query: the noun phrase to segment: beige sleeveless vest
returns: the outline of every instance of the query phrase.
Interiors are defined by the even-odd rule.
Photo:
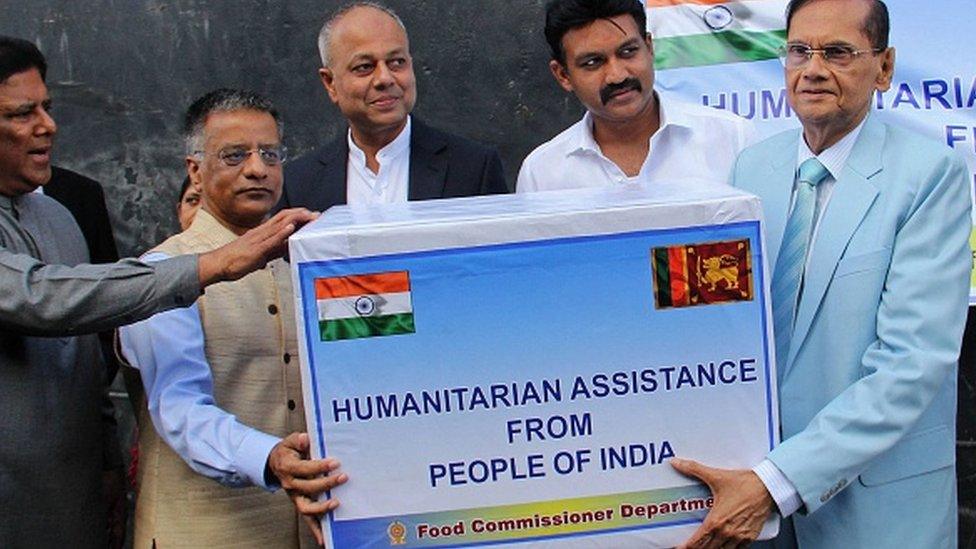
[[[291,276],[287,262],[278,260],[238,281],[213,284],[198,301],[205,341],[205,354],[212,371],[216,404],[246,425],[280,437],[305,428],[296,337]],[[314,540],[283,489],[271,494],[258,487],[229,488],[192,471],[157,435],[145,406],[140,409],[140,455],[135,526],[135,547],[168,549],[172,547],[285,548],[314,546]],[[191,227],[154,249],[172,255],[210,251],[233,240],[236,236],[205,211],[199,210]]]

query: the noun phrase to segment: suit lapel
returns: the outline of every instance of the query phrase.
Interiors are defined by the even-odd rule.
[[[347,138],[348,130],[341,132],[339,138],[329,146],[323,149],[318,159],[322,176],[320,188],[314,191],[322,201],[313,203],[319,203],[320,211],[324,211],[333,205],[344,205],[347,201],[347,172],[349,148]]]
[[[410,156],[408,198],[410,201],[443,198],[446,180],[447,162],[445,151],[447,147],[447,142],[415,117],[412,122],[410,146]]]
[[[770,155],[767,171],[755,173],[756,181],[748,185],[749,189],[761,198],[763,205],[763,220],[765,236],[765,250],[768,271],[764,274],[770,285],[777,257],[781,246],[792,193],[792,183],[795,178],[797,144],[796,140],[799,133],[795,132],[792,138],[772,149],[774,153]],[[785,359],[780,359],[776,375],[780,380],[785,370]]]
[[[757,194],[763,200],[763,206],[769,274],[771,276],[781,244],[789,211],[792,188],[792,184],[795,178],[797,152],[796,138],[789,140],[789,144],[782,147],[780,152],[771,158],[767,173],[761,175]]]
[[[876,198],[879,189],[871,179],[882,170],[881,157],[884,145],[884,125],[869,118],[861,132],[841,175],[835,184],[827,207],[823,214],[810,254],[807,271],[804,276],[804,287],[797,314],[788,364],[791,364],[805,340],[841,257],[849,242]]]

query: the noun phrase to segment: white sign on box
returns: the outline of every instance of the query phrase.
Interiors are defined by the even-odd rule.
[[[546,546],[674,546],[688,538],[713,504],[708,488],[675,472],[667,462],[673,457],[693,458],[718,467],[752,468],[778,443],[777,404],[759,200],[728,187],[661,185],[648,189],[638,187],[454,199],[363,209],[336,207],[292,237],[289,247],[295,282],[306,410],[314,457],[339,458],[351,480],[333,492],[342,505],[322,523],[332,547],[421,547],[511,544]],[[768,538],[779,526],[772,519],[763,533]]]

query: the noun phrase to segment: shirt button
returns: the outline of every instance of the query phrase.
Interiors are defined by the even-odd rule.
[[[283,362],[286,364],[290,363],[290,361],[291,357],[289,353],[285,353],[283,356]]]
[[[270,315],[275,315],[278,313],[278,309],[276,305],[274,304],[270,304],[267,309]]]
[[[296,407],[296,402],[293,400],[289,399],[287,403],[288,409],[293,411]]]

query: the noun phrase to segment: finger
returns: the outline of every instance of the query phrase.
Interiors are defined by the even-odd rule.
[[[296,478],[290,479],[289,485],[284,487],[290,492],[296,492],[309,497],[316,497],[320,494],[330,490],[344,483],[348,480],[348,475],[342,473],[338,475],[333,475],[311,479],[300,479]]]
[[[275,464],[275,473],[285,477],[290,477],[300,479],[310,479],[322,475],[326,475],[339,468],[341,464],[336,458],[330,458],[322,460],[315,460],[303,459],[293,454],[282,459],[280,463]]]
[[[291,208],[287,209],[283,209],[278,212],[267,221],[274,223],[279,221],[287,217],[291,217],[302,212],[307,212],[306,208]]]
[[[712,469],[696,461],[687,459],[673,458],[669,462],[674,469],[685,475],[697,478],[710,485],[713,477]]]
[[[301,514],[309,516],[318,517],[334,510],[339,506],[339,501],[335,498],[326,499],[321,501],[316,501],[301,495],[289,494],[292,498],[294,504],[296,508]]]
[[[272,236],[263,242],[267,248],[275,248],[284,244],[288,237],[296,231],[298,226],[297,224],[293,222],[279,224],[276,228],[276,230]]]
[[[285,211],[278,214],[252,230],[253,236],[260,241],[274,240],[279,233],[284,229],[290,226],[294,229],[295,227],[300,226],[306,222],[307,217],[295,212]]]
[[[324,547],[324,539],[319,520],[318,518],[302,515],[302,516],[315,538],[319,546]]]
[[[318,214],[302,208],[286,210],[281,212],[271,219],[279,223],[295,224],[301,226],[317,218]]]
[[[287,244],[287,239],[296,231],[296,224],[285,224],[279,227],[272,227],[268,229],[275,231],[266,237],[262,235],[257,235],[259,238],[255,245],[257,249],[258,255],[264,258],[277,257],[284,254]]]
[[[283,217],[292,216],[317,217],[318,213],[303,207],[296,207],[280,210],[275,216],[275,218],[279,218]]]
[[[310,450],[310,436],[306,433],[294,433],[288,438],[294,437],[294,447],[301,453],[307,455]]]
[[[307,455],[310,448],[310,440],[307,433],[294,432],[290,434],[282,440],[282,445],[302,455]]]

